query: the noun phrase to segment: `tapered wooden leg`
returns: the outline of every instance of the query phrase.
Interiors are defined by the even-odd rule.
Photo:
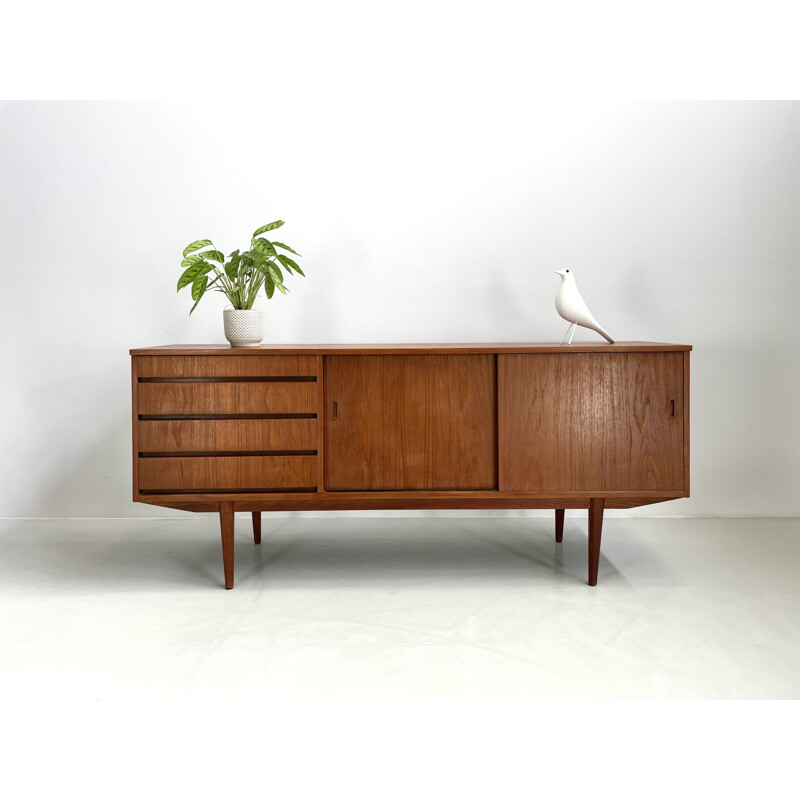
[[[225,584],[225,589],[232,589],[234,584],[234,508],[232,502],[220,502],[219,509],[221,532],[223,561]]]
[[[604,508],[604,498],[591,498],[589,508],[588,559],[588,584],[591,586],[597,586],[597,581]]]
[[[261,511],[252,511],[253,528],[254,540],[255,544],[261,544]]]
[[[562,542],[563,538],[563,533],[565,513],[565,509],[555,509],[555,538],[556,542]]]

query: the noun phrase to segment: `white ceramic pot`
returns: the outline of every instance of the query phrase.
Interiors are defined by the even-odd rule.
[[[240,310],[228,308],[223,311],[225,337],[230,343],[232,347],[257,347],[264,338],[264,312],[257,310]]]

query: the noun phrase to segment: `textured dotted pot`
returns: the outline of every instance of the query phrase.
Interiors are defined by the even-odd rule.
[[[257,347],[264,338],[264,312],[257,310],[239,310],[230,308],[223,311],[225,337],[230,343],[232,347]]]

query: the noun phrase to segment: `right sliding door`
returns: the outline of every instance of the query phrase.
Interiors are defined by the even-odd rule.
[[[632,352],[628,353],[577,353],[498,355],[499,487],[501,491],[682,491],[684,487],[683,462],[683,352]]]

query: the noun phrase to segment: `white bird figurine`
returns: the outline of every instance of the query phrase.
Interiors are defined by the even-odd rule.
[[[561,317],[571,323],[561,343],[569,336],[568,344],[571,344],[575,329],[579,325],[594,330],[604,337],[609,343],[613,344],[614,340],[599,324],[589,310],[577,287],[574,275],[569,269],[555,271],[561,277],[561,282],[556,294],[555,300],[556,310]]]

